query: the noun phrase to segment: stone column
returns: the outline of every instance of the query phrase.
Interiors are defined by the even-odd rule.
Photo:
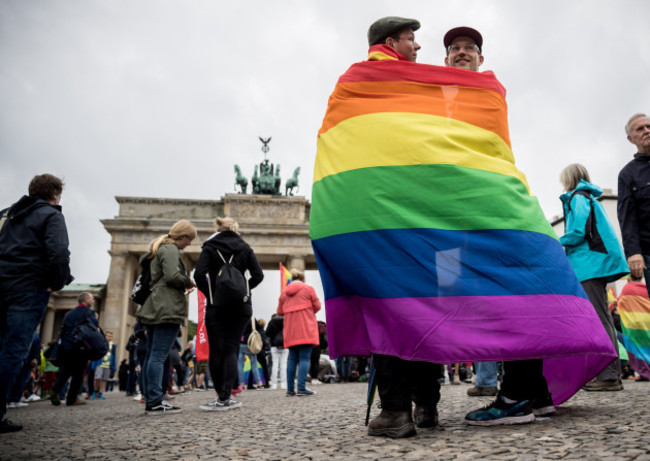
[[[113,331],[113,342],[118,343],[118,358],[121,358],[125,343],[128,339],[125,335],[124,329],[125,317],[128,306],[130,292],[132,288],[131,263],[132,256],[127,253],[117,253],[110,250],[111,259],[110,270],[106,288],[106,295],[104,308],[100,320],[100,324],[104,331]]]
[[[41,343],[46,344],[53,340],[55,335],[54,330],[55,311],[52,307],[48,307],[45,315],[41,329]]]
[[[292,269],[297,269],[304,272],[305,270],[305,261],[303,257],[301,256],[293,255],[289,255],[287,262],[287,269],[291,270]]]

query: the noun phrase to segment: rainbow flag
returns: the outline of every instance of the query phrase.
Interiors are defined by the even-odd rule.
[[[398,61],[386,60],[355,63],[339,80],[332,94],[318,139],[310,217],[310,235],[324,287],[330,352],[333,357],[378,353],[437,363],[513,360],[545,358],[544,369],[555,403],[566,400],[617,356],[615,350],[576,277],[554,233],[522,174],[515,166],[510,144],[505,90],[492,72],[478,72]]]
[[[291,283],[291,274],[289,270],[281,263],[280,262],[279,267],[281,279],[281,292],[283,291],[286,286],[290,283]]]
[[[641,282],[628,282],[622,289],[618,302],[618,307],[621,321],[623,344],[628,353],[628,358],[631,368],[644,377],[650,379],[650,302],[646,285]]]

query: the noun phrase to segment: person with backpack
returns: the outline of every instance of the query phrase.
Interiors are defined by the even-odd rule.
[[[238,378],[238,354],[240,342],[245,327],[252,319],[252,304],[250,291],[261,283],[264,277],[262,269],[252,249],[239,235],[239,225],[234,219],[217,217],[215,223],[218,231],[205,241],[194,274],[196,285],[206,298],[205,324],[209,343],[209,368],[215,391],[218,395],[213,401],[199,407],[205,411],[223,411],[239,407],[241,403],[233,398],[232,393]],[[245,271],[249,270],[250,278],[246,280]]]
[[[85,350],[79,349],[75,343],[75,334],[80,324],[88,319],[93,325],[98,326],[99,322],[92,307],[94,302],[94,297],[91,293],[83,292],[78,297],[78,306],[67,313],[64,318],[61,330],[58,355],[59,371],[51,395],[51,403],[56,406],[60,405],[59,393],[70,377],[71,380],[66,397],[66,405],[82,405],[87,402],[78,398],[82,386],[85,369],[89,359]]]
[[[192,291],[195,285],[188,274],[180,254],[197,236],[196,228],[187,220],[180,220],[173,225],[168,234],[162,235],[152,242],[150,250],[151,293],[136,314],[137,319],[146,328],[147,351],[142,369],[143,374],[144,394],[146,402],[145,414],[154,415],[180,412],[181,410],[163,399],[165,392],[162,387],[162,380],[164,365],[181,324],[185,324],[188,314],[186,294]]]
[[[607,284],[617,280],[628,273],[628,266],[620,243],[602,205],[597,199],[602,193],[602,188],[590,183],[588,170],[582,164],[571,164],[561,172],[560,179],[565,191],[560,197],[562,202],[565,220],[565,234],[558,240],[565,247],[567,256],[579,280],[612,342],[614,348],[618,351],[616,332],[612,317],[608,307],[606,288]],[[620,377],[621,369],[618,357],[596,376],[595,380],[585,385],[583,389],[589,391],[618,391],[624,389]]]
[[[319,344],[319,328],[315,314],[321,309],[321,304],[312,286],[306,284],[303,272],[295,268],[291,270],[292,281],[281,293],[277,310],[277,314],[284,317],[283,335],[284,341],[284,347],[289,349],[287,368],[287,397],[296,395],[303,396],[313,395],[316,393],[306,387],[306,380],[310,364],[311,349]],[[294,386],[296,374],[298,368],[298,374],[297,391]]]

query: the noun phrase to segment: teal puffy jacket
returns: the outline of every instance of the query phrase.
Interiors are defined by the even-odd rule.
[[[595,199],[603,194],[601,188],[585,181],[581,180],[575,190],[559,196],[563,204],[565,219],[565,234],[559,239],[561,244],[565,247],[567,255],[580,282],[597,278],[604,278],[609,282],[617,280],[630,272],[620,243],[601,203]]]

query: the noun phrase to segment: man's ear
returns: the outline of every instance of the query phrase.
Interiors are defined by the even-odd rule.
[[[447,55],[444,60],[445,66],[450,66],[449,62],[449,58]]]
[[[384,44],[391,47],[392,48],[394,48],[394,45],[395,41],[393,37],[387,37]]]
[[[631,136],[627,136],[627,140],[631,143],[634,144],[633,140],[632,140]]]
[[[484,59],[483,55],[479,55],[479,66],[483,64],[484,60]]]

